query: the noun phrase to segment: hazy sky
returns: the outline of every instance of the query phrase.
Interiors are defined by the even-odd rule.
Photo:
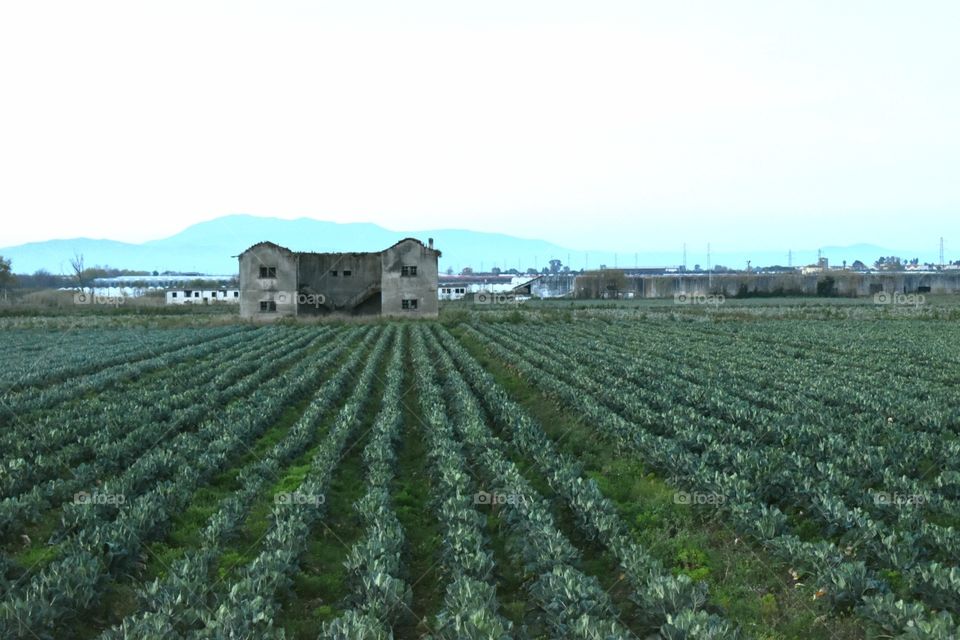
[[[948,1],[624,1],[342,2],[32,1],[0,3],[0,246],[56,237],[88,236],[136,241],[169,235],[192,223],[231,213],[375,222],[394,229],[460,227],[544,238],[567,246],[628,251],[713,241],[715,247],[809,247],[867,242],[905,248],[934,246],[940,234],[960,245],[960,2]]]

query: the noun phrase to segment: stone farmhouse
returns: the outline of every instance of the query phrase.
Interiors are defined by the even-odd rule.
[[[438,259],[441,253],[433,247],[432,238],[426,245],[414,238],[406,238],[379,252],[328,253],[296,252],[268,241],[257,243],[239,254],[240,314],[243,318],[270,320],[282,317],[305,317],[335,314],[358,316],[436,317],[438,312]]]

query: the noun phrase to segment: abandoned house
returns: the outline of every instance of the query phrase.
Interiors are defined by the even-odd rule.
[[[285,316],[316,316],[333,314],[436,317],[438,312],[438,257],[442,254],[434,248],[432,239],[425,245],[415,238],[406,238],[379,252],[329,253],[295,252],[268,241],[254,244],[239,255],[240,315],[245,318],[272,319]]]

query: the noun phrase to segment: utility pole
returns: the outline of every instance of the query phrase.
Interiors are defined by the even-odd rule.
[[[711,246],[709,242],[707,244],[707,257],[708,279],[708,292],[712,292],[712,274],[713,272],[711,264]]]
[[[790,250],[788,250],[788,267],[792,268],[792,249]]]
[[[686,271],[687,263],[687,246],[685,242],[683,244],[683,261],[682,263],[684,271]]]
[[[940,264],[941,268],[943,268],[945,264],[944,243],[944,239],[941,235],[940,242],[939,250]]]

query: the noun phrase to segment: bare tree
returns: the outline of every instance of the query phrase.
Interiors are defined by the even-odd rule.
[[[88,284],[89,276],[88,270],[85,267],[84,257],[82,253],[80,254],[75,253],[73,258],[69,261],[73,270],[79,287],[82,292]]]

